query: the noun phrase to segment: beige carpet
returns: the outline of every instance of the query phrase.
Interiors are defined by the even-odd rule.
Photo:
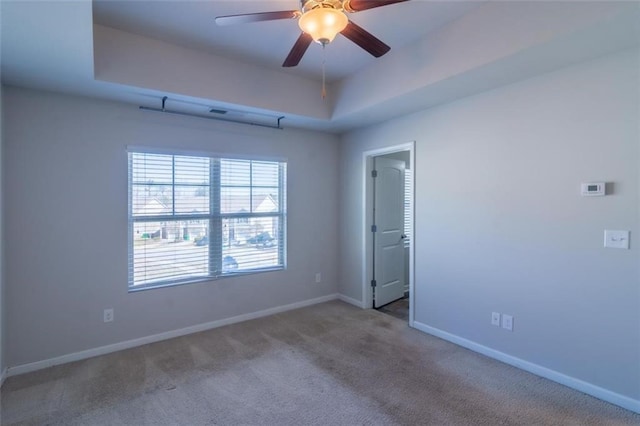
[[[373,310],[363,311],[338,301],[319,305],[56,367],[8,379],[2,389],[2,424],[73,425],[366,425],[384,424],[481,425],[597,425],[640,424],[640,416],[573,390],[511,367],[409,328],[405,322]]]

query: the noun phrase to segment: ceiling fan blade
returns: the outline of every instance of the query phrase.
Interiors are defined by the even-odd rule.
[[[345,10],[352,12],[357,12],[370,9],[402,2],[409,1],[407,0],[349,0],[345,5]]]
[[[216,24],[222,26],[246,23],[285,19],[293,19],[299,16],[300,13],[297,9],[292,11],[284,11],[268,12],[245,14],[222,16],[216,17],[215,20]]]
[[[346,27],[341,33],[344,36],[362,48],[375,57],[379,57],[387,53],[390,49],[390,47],[367,31],[361,27],[350,21]]]
[[[303,32],[299,37],[295,43],[293,47],[289,53],[282,66],[285,67],[293,67],[298,65],[304,54],[313,40],[309,34]]]

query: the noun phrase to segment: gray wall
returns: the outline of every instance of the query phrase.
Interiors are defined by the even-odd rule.
[[[362,270],[362,151],[416,141],[415,270],[415,320],[419,324],[432,327],[637,400],[640,396],[640,289],[639,156],[640,78],[638,50],[604,57],[345,135],[341,146],[340,243],[340,293],[361,300]],[[631,250],[603,249],[603,229],[631,230]],[[579,196],[580,183],[590,181],[613,182],[613,195],[593,198]],[[514,315],[513,333],[490,325],[491,311]]]
[[[5,345],[4,343],[5,335],[4,331],[5,325],[3,318],[5,314],[4,301],[5,301],[4,294],[5,289],[4,272],[4,249],[3,226],[3,180],[2,155],[4,144],[4,140],[2,102],[3,85],[0,82],[0,377],[5,370],[5,361],[6,359],[4,355]]]
[[[135,106],[14,88],[4,87],[5,123],[4,157],[5,187],[4,207],[6,255],[6,364],[11,367],[105,345],[333,294],[337,291],[337,212],[338,138],[332,135],[296,130],[277,130],[143,112]],[[288,157],[288,270],[132,293],[127,293],[127,161],[126,148],[127,144],[144,145],[231,154]],[[103,308],[115,308],[115,322],[105,324],[102,320]],[[315,284],[315,272],[322,272],[323,283]]]

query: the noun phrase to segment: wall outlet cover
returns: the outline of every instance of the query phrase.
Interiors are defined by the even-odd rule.
[[[491,324],[495,326],[500,326],[500,321],[501,317],[500,313],[496,312],[492,312],[491,320]]]
[[[110,309],[104,309],[103,318],[104,323],[111,322],[114,320],[114,312],[113,308],[108,308]]]
[[[513,331],[513,316],[505,314],[503,314],[502,317],[502,328],[507,329],[505,330]]]
[[[604,230],[604,247],[608,248],[629,249],[629,240],[630,232],[627,230]]]

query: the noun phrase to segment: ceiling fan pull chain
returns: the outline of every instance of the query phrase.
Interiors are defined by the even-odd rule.
[[[323,57],[322,62],[322,85],[321,98],[324,100],[326,97],[326,88],[325,79],[326,81],[325,74],[326,53],[325,49],[326,43],[322,43],[322,53]]]

